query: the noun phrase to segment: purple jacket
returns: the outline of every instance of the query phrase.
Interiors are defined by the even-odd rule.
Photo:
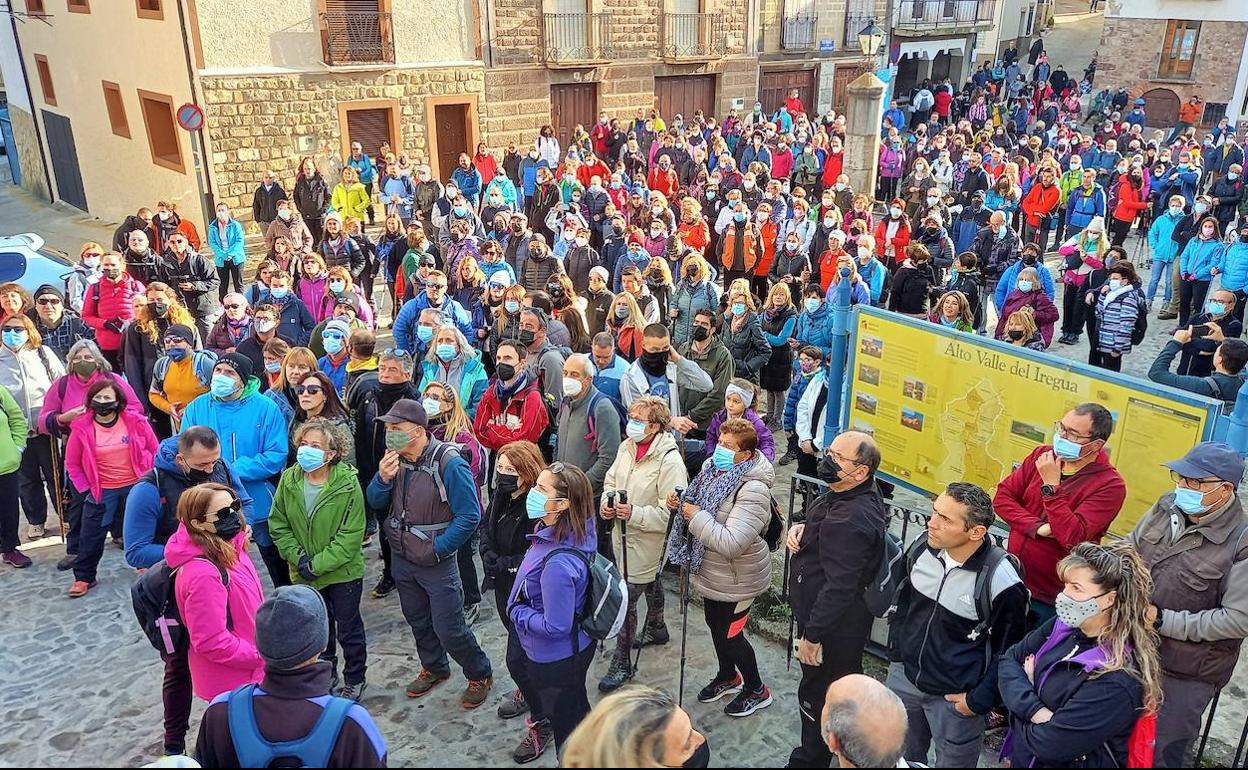
[[[763,421],[751,407],[746,409],[745,418],[753,423],[758,435],[758,450],[771,462],[775,462],[775,446],[774,437],[770,429],[766,428]],[[705,451],[707,458],[715,451],[721,426],[728,418],[726,409],[722,409],[714,414],[707,429],[705,444]]]
[[[566,659],[590,645],[590,637],[578,628],[575,633],[577,640],[577,650],[572,649],[573,625],[577,611],[583,606],[589,586],[589,575],[584,563],[571,554],[559,554],[543,566],[544,559],[559,548],[576,548],[592,559],[597,549],[596,529],[592,518],[585,538],[578,543],[571,534],[563,542],[555,541],[552,527],[542,527],[529,537],[531,544],[518,571],[508,604],[508,613],[527,658],[535,663],[551,663]]]
[[[889,178],[902,178],[905,164],[905,150],[896,150],[886,144],[882,144],[879,154],[879,172],[882,177]]]
[[[316,279],[310,279],[305,275],[300,275],[298,279],[295,292],[297,297],[301,299],[312,315],[315,322],[319,323],[332,315],[332,306],[329,310],[329,314],[325,313],[321,301],[325,294],[328,281],[327,273]]]

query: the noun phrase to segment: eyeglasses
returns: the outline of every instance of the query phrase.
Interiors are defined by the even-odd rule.
[[[228,310],[237,310],[242,308],[242,305],[236,304],[227,304],[223,307]]]
[[[180,245],[185,244],[188,242],[184,239],[170,239],[170,243],[176,245]]]
[[[334,333],[324,333],[321,338],[325,341],[335,340],[344,341],[345,339],[342,334]],[[343,320],[336,317],[335,320]]]
[[[1170,475],[1171,479],[1175,484],[1184,488],[1198,490],[1207,485],[1225,483],[1220,479],[1215,478],[1209,479],[1193,479],[1183,476],[1175,471],[1171,470]]]
[[[321,385],[308,385],[306,386],[297,386],[293,389],[296,395],[303,395],[307,394],[312,395],[319,395],[324,391]]]
[[[1055,423],[1055,429],[1058,435],[1068,440],[1088,442],[1092,440],[1094,436],[1082,434],[1068,428],[1059,421]]]
[[[435,289],[444,290],[448,288],[448,284],[442,283],[431,283],[426,286],[430,289]]]
[[[58,305],[62,304],[61,300],[54,297],[42,297],[37,300],[37,304],[42,305]]]

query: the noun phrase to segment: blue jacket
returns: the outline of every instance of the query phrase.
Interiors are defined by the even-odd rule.
[[[427,293],[422,291],[419,295],[405,303],[400,310],[393,324],[393,335],[396,348],[409,351],[417,350],[416,331],[421,311],[430,307]],[[446,317],[470,340],[476,339],[471,316],[461,304],[447,296],[439,310]]]
[[[677,309],[680,314],[669,322],[672,332],[672,342],[678,347],[682,346],[691,339],[694,318],[697,311],[705,309],[711,311],[713,317],[718,314],[719,300],[718,287],[708,280],[704,280],[696,287],[691,285],[688,280],[681,278],[671,297],[668,307]]]
[[[599,370],[593,381],[594,387],[609,397],[618,404],[622,405],[621,380],[629,369],[630,363],[620,356],[614,354],[610,366]]]
[[[1162,176],[1154,181],[1154,186],[1158,192],[1160,199],[1165,199],[1172,195],[1182,195],[1185,199],[1187,207],[1191,207],[1195,198],[1200,178],[1200,170],[1196,167],[1190,166],[1186,169],[1181,169],[1177,164],[1169,168]]]
[[[1231,165],[1243,165],[1245,158],[1243,149],[1239,145],[1229,146],[1224,143],[1212,152],[1201,155],[1208,172],[1223,174],[1228,173]]]
[[[550,167],[545,161],[540,159],[535,160],[526,155],[522,160],[520,164],[521,190],[519,191],[524,199],[526,199],[533,196],[536,186],[536,174],[539,167]]]
[[[255,501],[254,521],[267,521],[275,489],[269,480],[285,471],[289,449],[288,425],[277,405],[258,391],[260,382],[253,376],[245,387],[242,397],[234,401],[221,401],[209,393],[197,397],[186,408],[182,428],[201,425],[212,428],[220,438],[222,458],[231,465],[247,491]],[[267,546],[267,532],[256,531],[256,543]]]
[[[826,353],[830,352],[833,332],[833,315],[831,303],[825,301],[815,312],[804,311],[800,313],[794,337],[803,345],[813,345],[818,347]]]
[[[340,397],[344,394],[346,384],[347,366],[351,359],[349,355],[345,355],[340,363],[336,366],[333,364],[328,355],[321,357],[318,361],[318,369],[330,379]]]
[[[288,426],[293,422],[295,415],[294,407],[291,403],[283,389],[275,388],[270,388],[264,392],[264,395],[271,399],[278,407]]]
[[[243,226],[238,220],[231,218],[227,224],[226,242],[222,243],[218,221],[214,219],[208,225],[208,239],[209,249],[213,252],[215,266],[219,268],[226,266],[226,259],[236,265],[243,265],[246,260],[246,254],[244,246],[245,235]]]
[[[1225,249],[1221,267],[1222,273],[1220,278],[1221,288],[1231,291],[1238,292],[1244,291],[1248,283],[1248,244],[1240,240],[1235,242]]]
[[[589,587],[589,573],[583,561],[571,554],[559,554],[547,559],[556,549],[567,548],[579,550],[592,560],[596,552],[596,528],[591,517],[586,536],[578,542],[572,534],[562,541],[556,541],[552,527],[542,527],[529,537],[531,544],[519,568],[508,604],[508,613],[526,657],[534,663],[553,663],[567,658],[593,644],[589,636],[575,626],[575,616],[582,610]],[[571,647],[576,638],[576,648]]]
[[[864,304],[878,305],[881,297],[887,275],[887,270],[877,257],[873,257],[865,268],[859,263],[857,267],[860,277],[869,289],[869,302]],[[835,297],[830,284],[826,297],[829,302]]]
[[[747,170],[750,164],[754,162],[758,162],[763,163],[769,170],[771,167],[771,155],[765,144],[756,151],[752,143],[746,147],[742,154],[740,165],[743,174]]]
[[[625,269],[630,266],[635,266],[644,273],[648,266],[651,258],[649,253],[643,248],[640,252],[639,259],[634,260],[630,252],[626,248],[619,256],[615,264],[615,269],[613,279],[613,291],[618,294],[622,289],[622,275]]]
[[[798,404],[816,375],[821,370],[817,369],[809,374],[799,372],[793,379],[787,394],[783,415],[783,429],[791,433],[796,429],[796,411]]]
[[[125,557],[128,565],[136,569],[148,569],[164,557],[164,545],[153,542],[162,519],[172,519],[172,530],[176,530],[176,511],[169,501],[163,500],[158,486],[141,480],[132,487],[126,500],[124,527]],[[188,479],[176,462],[178,437],[172,437],[161,442],[154,461],[158,483],[161,476],[172,482],[184,491],[200,483]],[[245,519],[250,522],[254,517],[254,501],[231,466],[222,460],[218,467],[228,475],[228,484],[238,494]]]
[[[1221,270],[1226,245],[1217,239],[1203,240],[1198,236],[1190,240],[1179,257],[1180,275],[1193,275],[1199,281],[1210,281],[1213,277],[1211,271],[1215,268]]]
[[[513,182],[507,177],[505,173],[498,173],[486,187],[485,198],[488,201],[490,193],[496,190],[500,192],[506,205],[510,207],[513,211],[518,211],[520,207],[516,188]]]
[[[358,161],[352,156],[348,156],[348,165],[356,170],[359,176],[359,182],[364,185],[371,184],[376,178],[376,167],[372,159],[365,153],[361,153],[361,157]]]
[[[494,263],[488,262],[483,259],[478,264],[485,276],[487,284],[494,275],[500,272],[505,273],[509,278],[512,284],[516,283],[516,271],[505,261]]]
[[[434,538],[434,550],[439,559],[444,559],[455,553],[469,540],[480,524],[482,514],[477,487],[468,461],[461,455],[446,459],[442,478],[453,517],[449,527]],[[374,510],[390,512],[394,480],[388,484],[382,482],[378,473],[373,477],[366,492],[367,505]]]
[[[477,408],[486,390],[489,378],[485,371],[479,355],[473,355],[465,361],[463,373],[457,395],[470,419],[475,419]],[[421,365],[421,375],[419,379],[419,388],[422,392],[432,382],[439,381],[438,372],[441,364],[425,360]]]
[[[468,169],[458,167],[452,172],[451,182],[455,183],[465,199],[469,202],[474,209],[479,206],[482,189],[482,179],[479,171],[474,167],[470,165]]]
[[[851,289],[851,305],[859,304],[866,305],[872,305],[871,293],[868,289],[864,281],[860,280],[853,283]],[[833,283],[829,285],[829,289],[825,297],[825,304],[831,305],[835,300],[835,296],[837,292],[837,284]],[[881,270],[877,272],[881,276],[880,281],[882,286],[882,273],[883,269],[881,265]]]
[[[1156,217],[1149,231],[1148,240],[1153,260],[1167,264],[1171,264],[1178,257],[1178,244],[1172,240],[1172,234],[1175,227],[1186,216],[1181,214],[1177,217],[1171,216],[1167,207],[1164,212]],[[1222,284],[1226,283],[1225,275]]]
[[[1014,289],[1020,272],[1025,266],[1021,259],[1013,262],[1002,274],[998,281],[994,296],[994,302],[999,314],[1003,307],[1008,293]],[[1055,298],[1055,284],[1050,270],[1041,263],[1037,263],[1035,267],[1040,276],[1042,287],[1051,300]]]
[[[277,335],[298,346],[306,346],[315,327],[316,323],[305,303],[292,290],[283,301],[279,302],[270,296],[264,301],[280,308],[280,317],[276,331]]]
[[[1104,188],[1095,182],[1091,191],[1085,191],[1082,185],[1074,189],[1068,197],[1066,207],[1066,222],[1069,228],[1081,230],[1087,226],[1095,216],[1105,217],[1107,200]]]

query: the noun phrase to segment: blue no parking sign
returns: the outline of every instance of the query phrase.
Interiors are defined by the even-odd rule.
[[[204,121],[204,115],[202,109],[193,103],[187,103],[179,107],[176,115],[179,126],[188,131],[193,132],[198,131],[203,127]]]

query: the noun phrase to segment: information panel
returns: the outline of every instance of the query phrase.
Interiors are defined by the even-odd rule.
[[[937,494],[950,482],[966,480],[991,490],[1039,444],[1051,444],[1057,421],[1073,406],[1088,401],[1100,403],[1114,413],[1115,431],[1108,444],[1111,459],[1127,481],[1128,499],[1110,531],[1124,535],[1172,483],[1161,463],[1180,457],[1195,444],[1210,437],[1221,404],[1209,399],[1067,360],[860,305],[856,311],[844,425],[874,435],[883,455],[881,472],[886,477],[922,493]]]

